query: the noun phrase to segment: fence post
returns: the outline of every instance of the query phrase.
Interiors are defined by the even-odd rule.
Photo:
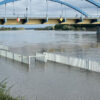
[[[86,67],[89,71],[89,59],[86,59]]]
[[[0,57],[1,55],[1,49],[0,51]]]
[[[28,58],[28,63],[30,67],[30,55]]]
[[[7,49],[5,52],[5,56],[7,59]]]
[[[14,53],[12,53],[13,55],[13,62],[14,60]]]
[[[21,63],[23,63],[23,56],[21,56]]]

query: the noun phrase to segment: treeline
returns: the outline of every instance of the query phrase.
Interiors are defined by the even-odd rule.
[[[60,24],[58,24],[54,26],[54,29],[57,30],[77,30],[90,31],[96,31],[97,29],[97,25],[93,24],[95,25],[91,24],[82,24],[84,25],[80,24],[76,24],[70,25]]]
[[[82,24],[84,25],[76,24],[70,25],[62,24],[58,24],[54,26],[48,26],[44,28],[37,28],[37,30],[73,30],[80,31],[78,30],[87,31],[96,31],[97,29],[97,25],[93,24],[95,25],[91,24],[93,25],[89,24]]]
[[[14,27],[10,28],[6,27],[2,27],[1,26],[0,31],[7,30],[24,30],[24,28],[18,28]]]

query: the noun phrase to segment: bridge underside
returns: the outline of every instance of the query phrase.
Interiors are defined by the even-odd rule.
[[[78,18],[65,18],[67,19],[59,18],[48,18],[50,19],[42,18],[27,18],[29,19],[25,18],[20,18],[20,20],[19,20],[16,18],[10,18],[4,19],[6,18],[0,18],[0,25],[23,25],[21,24],[25,25],[24,24],[30,25],[37,24],[100,24],[100,20],[99,20],[96,18],[82,18],[84,19]]]

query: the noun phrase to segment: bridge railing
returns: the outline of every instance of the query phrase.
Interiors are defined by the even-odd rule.
[[[17,18],[31,18],[38,19],[47,18],[45,15],[40,15],[42,16],[38,15],[29,15],[27,16],[24,14],[10,15],[11,14],[6,15],[6,16],[2,14],[1,16],[0,14],[0,18],[14,19]],[[86,18],[90,18],[99,19],[100,17],[100,15],[96,16],[96,15],[91,16],[93,15],[91,15],[87,17],[81,16],[72,16],[68,15],[70,16],[62,16],[63,17],[62,18],[69,19],[78,18],[84,18],[82,19]],[[60,18],[62,17],[60,16],[53,15],[49,15],[48,18],[48,19],[51,19],[54,18],[52,19],[56,18]]]

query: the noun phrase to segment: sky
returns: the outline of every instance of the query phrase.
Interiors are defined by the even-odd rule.
[[[21,16],[25,16],[40,17],[45,17],[46,15],[46,9],[47,11],[46,6],[47,8],[46,4],[46,0],[20,0],[14,3],[15,4],[11,3],[7,4],[6,9],[6,15],[9,16],[17,16],[17,17]],[[81,16],[81,14],[74,10],[68,7],[64,6],[61,7],[61,4],[60,4],[53,2],[49,1],[48,4],[48,16],[51,17],[57,17],[61,16],[66,17],[64,16],[68,17],[72,17],[76,15],[77,14],[79,16]],[[100,8],[98,8],[93,5],[89,3],[84,0],[63,0],[61,1],[65,1],[72,4],[73,5],[78,7],[86,12],[91,16],[95,16],[100,15]],[[0,6],[0,16],[4,16],[5,14],[5,5],[1,5],[3,6]],[[100,3],[100,0],[94,0],[96,1]],[[27,13],[26,11],[26,6],[28,9]],[[63,14],[62,12],[63,10]],[[0,0],[1,1],[3,0]]]

